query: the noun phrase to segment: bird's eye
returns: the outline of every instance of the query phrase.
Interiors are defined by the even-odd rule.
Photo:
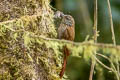
[[[66,17],[68,21],[69,19],[70,21],[70,17]]]

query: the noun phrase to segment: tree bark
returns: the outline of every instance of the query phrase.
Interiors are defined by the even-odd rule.
[[[54,24],[53,15],[53,11],[50,9],[49,0],[0,0],[0,80],[56,80],[54,79],[59,80],[59,74],[61,66],[61,59],[59,59],[58,54],[50,47],[44,42],[39,40],[39,39],[31,37],[32,36],[42,36],[52,38],[56,38],[56,32]]]

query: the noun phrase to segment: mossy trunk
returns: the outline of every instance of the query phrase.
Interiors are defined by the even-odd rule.
[[[54,48],[49,47],[49,44],[47,44],[38,38],[36,37],[42,36],[52,38],[56,38],[56,32],[54,24],[53,15],[53,13],[51,9],[50,10],[49,0],[0,0],[0,80],[59,80],[59,74],[61,66],[61,59],[59,59],[58,54],[58,53],[62,54],[60,52],[56,52],[52,49]]]

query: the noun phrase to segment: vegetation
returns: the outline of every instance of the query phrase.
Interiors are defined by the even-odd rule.
[[[75,57],[79,60],[80,59],[84,60],[85,63],[89,63],[92,60],[93,63],[95,63],[94,65],[97,72],[97,80],[105,80],[104,74],[105,70],[110,73],[113,77],[112,76],[112,80],[119,80],[119,65],[120,57],[119,59],[120,53],[120,46],[115,43],[111,44],[97,43],[97,38],[99,34],[97,28],[97,3],[95,2],[94,23],[94,27],[93,29],[95,33],[93,37],[90,41],[87,36],[85,40],[85,41],[81,43],[82,42],[74,42],[63,40],[56,39],[57,34],[56,29],[56,24],[54,24],[55,19],[52,17],[54,17],[54,13],[51,9],[50,2],[49,0],[16,0],[8,1],[4,0],[1,2],[0,9],[0,80],[53,80],[60,80],[59,75],[62,66],[63,58],[63,46],[66,45],[69,49],[71,53],[70,57]],[[113,33],[112,33],[114,36],[114,32],[112,22],[111,12],[110,11],[111,28]],[[62,78],[65,80],[70,77],[69,74],[65,76]],[[114,42],[115,38],[113,35],[113,40]],[[76,62],[76,64],[80,64],[82,63]],[[111,9],[109,4],[109,11]],[[92,72],[95,72],[94,68]]]

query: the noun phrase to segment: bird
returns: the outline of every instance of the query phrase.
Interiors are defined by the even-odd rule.
[[[65,15],[62,20],[59,27],[58,28],[58,39],[63,39],[67,40],[74,41],[75,33],[75,28],[74,30],[75,26],[75,23],[74,18],[70,15]]]
[[[62,19],[57,31],[58,35],[58,39],[64,39],[65,40],[74,41],[75,35],[75,23],[74,18],[70,15],[63,15],[62,13]],[[62,78],[64,74],[67,62],[67,59],[70,53],[69,50],[66,45],[63,47],[64,51],[63,49],[64,53],[64,58],[62,68],[60,74],[59,73],[60,78]]]

